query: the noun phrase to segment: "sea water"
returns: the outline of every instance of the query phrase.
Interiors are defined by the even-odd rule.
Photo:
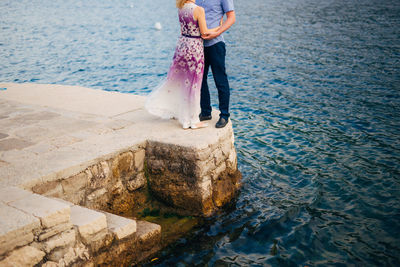
[[[400,0],[235,0],[237,22],[225,35],[227,47],[227,67],[231,88],[231,117],[235,133],[239,167],[243,175],[243,187],[234,206],[213,218],[205,225],[162,252],[153,265],[190,266],[328,266],[397,266],[400,262]],[[0,82],[27,82],[77,85],[106,90],[146,95],[166,77],[179,33],[175,1],[95,0],[77,1],[23,0],[19,1],[3,0],[0,4]],[[213,106],[218,107],[216,90],[210,75]],[[155,22],[163,26],[161,30],[154,29]]]

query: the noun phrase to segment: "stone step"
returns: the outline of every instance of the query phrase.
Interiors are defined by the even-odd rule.
[[[82,207],[71,204],[71,222],[76,228],[84,244],[89,245],[94,241],[99,239],[104,238],[107,232],[107,222],[106,217],[103,213]]]
[[[157,224],[152,223],[145,221],[137,221],[137,230],[136,234],[137,240],[137,250],[136,252],[138,256],[137,261],[138,263],[145,259],[154,254],[161,248],[161,226]]]
[[[97,211],[89,209],[84,207],[78,206],[70,202],[60,199],[59,201],[63,202],[71,207],[71,221],[73,225],[77,227],[81,235],[89,237],[90,235],[88,231],[91,229],[92,233],[100,232],[106,229],[113,235],[116,239],[121,240],[135,234],[137,229],[136,220],[127,218],[113,214],[103,211]]]
[[[7,200],[6,203],[9,206],[13,207],[26,213],[34,216],[40,219],[42,229],[50,228],[56,226],[60,224],[69,223],[70,219],[70,207],[64,203],[59,201],[38,195],[33,193],[27,194],[21,192],[24,196],[15,200]]]
[[[71,227],[70,220],[70,207],[64,203],[51,199],[14,187],[5,187],[0,189],[0,257],[5,255],[15,248],[27,245],[37,239],[41,241],[66,230]]]
[[[45,255],[45,253],[32,246],[26,246],[13,251],[12,252],[7,258],[6,258],[2,261],[0,261],[0,266],[5,267],[13,267],[17,266],[20,267],[29,267],[34,266],[39,263],[41,262]]]
[[[125,238],[129,237],[136,233],[137,229],[137,225],[136,220],[125,218],[120,216],[105,212],[102,212],[105,214],[107,221],[107,226],[109,231],[114,235],[116,239],[121,240]]]
[[[34,232],[40,231],[40,220],[37,218],[0,202],[0,256],[5,254],[11,251],[17,247],[25,246],[30,243],[34,240]]]

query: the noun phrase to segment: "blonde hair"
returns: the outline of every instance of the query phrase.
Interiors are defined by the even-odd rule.
[[[176,7],[180,9],[181,8],[182,8],[187,0],[176,0]]]

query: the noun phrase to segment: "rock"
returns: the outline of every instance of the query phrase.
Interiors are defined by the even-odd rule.
[[[133,156],[132,152],[129,151],[121,154],[114,159],[112,163],[112,172],[114,179],[118,179],[129,180],[133,173]]]
[[[205,161],[207,161],[210,157],[212,155],[211,151],[212,152],[210,148],[208,146],[207,148],[200,150],[196,150],[195,153],[196,160]]]
[[[148,166],[151,170],[152,172],[157,173],[161,173],[165,171],[165,165],[163,160],[159,160],[153,159],[155,160],[151,160],[147,161],[149,162]]]
[[[67,223],[61,224],[54,226],[50,228],[45,229],[44,231],[40,233],[37,240],[40,241],[42,241],[60,233],[68,230],[72,228],[72,224],[69,222]]]
[[[109,166],[107,162],[103,161],[98,164],[90,167],[89,169],[91,174],[92,175],[88,177],[89,179],[89,188],[94,189],[103,188],[110,184],[111,180],[111,174]]]
[[[113,186],[111,189],[111,193],[113,196],[118,195],[120,195],[125,189],[124,185],[122,184],[121,180],[118,180]]]
[[[231,153],[230,153],[228,158],[226,162],[227,168],[230,169],[236,170],[237,168],[237,157],[235,149],[232,149]]]
[[[233,150],[233,145],[231,140],[228,140],[224,141],[221,145],[221,150],[224,156],[227,157],[228,157],[231,152],[232,148]]]
[[[196,166],[195,173],[196,177],[202,177],[209,174],[211,171],[211,170],[215,168],[215,161],[210,159],[211,160],[205,161],[196,161]]]
[[[226,169],[226,164],[224,161],[223,163],[219,165],[216,169],[212,171],[212,174],[213,180],[217,179],[221,173],[223,173]]]
[[[144,149],[140,149],[140,150],[135,152],[134,157],[135,168],[137,172],[139,172],[143,171],[145,158],[145,151]]]
[[[64,232],[47,240],[47,241],[43,243],[43,248],[46,253],[50,253],[53,250],[57,248],[68,248],[73,246],[75,242],[75,232],[74,230],[70,230],[65,232]]]
[[[107,193],[107,189],[103,188],[102,188],[100,189],[99,189],[93,192],[87,196],[87,200],[92,201],[94,201],[101,197]]]
[[[156,196],[164,201],[169,204],[180,209],[183,209],[194,215],[200,215],[203,211],[203,201],[200,195],[198,184],[196,180],[191,181],[191,180],[176,173],[172,173],[169,171],[164,171],[163,173],[158,175],[154,174],[150,175],[149,180],[149,186],[151,190]]]
[[[14,266],[22,267],[26,266],[29,267],[33,266],[41,262],[45,255],[45,253],[33,247],[29,246],[25,246],[17,250],[15,250],[6,258],[2,261],[0,261],[0,266],[5,267],[16,267]]]
[[[215,166],[218,166],[222,161],[226,159],[226,157],[225,157],[220,149],[216,149],[214,152],[214,162]]]
[[[61,197],[63,194],[63,189],[61,185],[60,181],[56,180],[58,181],[53,181],[42,184],[37,185],[32,188],[32,191],[35,193],[46,196],[57,197]]]
[[[237,170],[229,172],[224,172],[217,177],[219,178],[213,179],[212,189],[213,187],[213,201],[216,207],[220,208],[232,201],[239,189],[241,185],[240,183],[241,177],[241,173]]]
[[[142,187],[146,184],[146,180],[145,176],[143,172],[139,172],[141,173],[138,173],[135,178],[127,182],[127,189],[130,191],[134,191]]]
[[[78,205],[82,203],[84,199],[85,195],[85,190],[88,183],[89,182],[88,171],[86,171],[70,177],[66,179],[61,182],[63,188],[64,194],[62,198],[71,202]]]
[[[56,262],[50,261],[48,261],[41,266],[43,267],[59,267],[59,266]]]
[[[107,230],[104,230],[99,233],[93,238],[91,239],[89,244],[90,250],[93,254],[95,254],[101,250],[106,250],[112,243],[114,239],[114,235],[111,233],[107,232]]]

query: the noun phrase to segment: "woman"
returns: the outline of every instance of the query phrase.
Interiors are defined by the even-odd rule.
[[[176,0],[176,5],[178,9],[178,13],[181,30],[181,35],[178,41],[172,63],[165,81],[148,96],[145,107],[151,114],[159,116],[163,118],[176,118],[182,125],[183,129],[194,129],[207,127],[207,124],[199,121],[200,107],[200,92],[202,80],[204,64],[204,54],[203,41],[201,36],[217,30],[219,28],[208,29],[206,25],[205,14],[204,9],[196,5],[194,0]]]

